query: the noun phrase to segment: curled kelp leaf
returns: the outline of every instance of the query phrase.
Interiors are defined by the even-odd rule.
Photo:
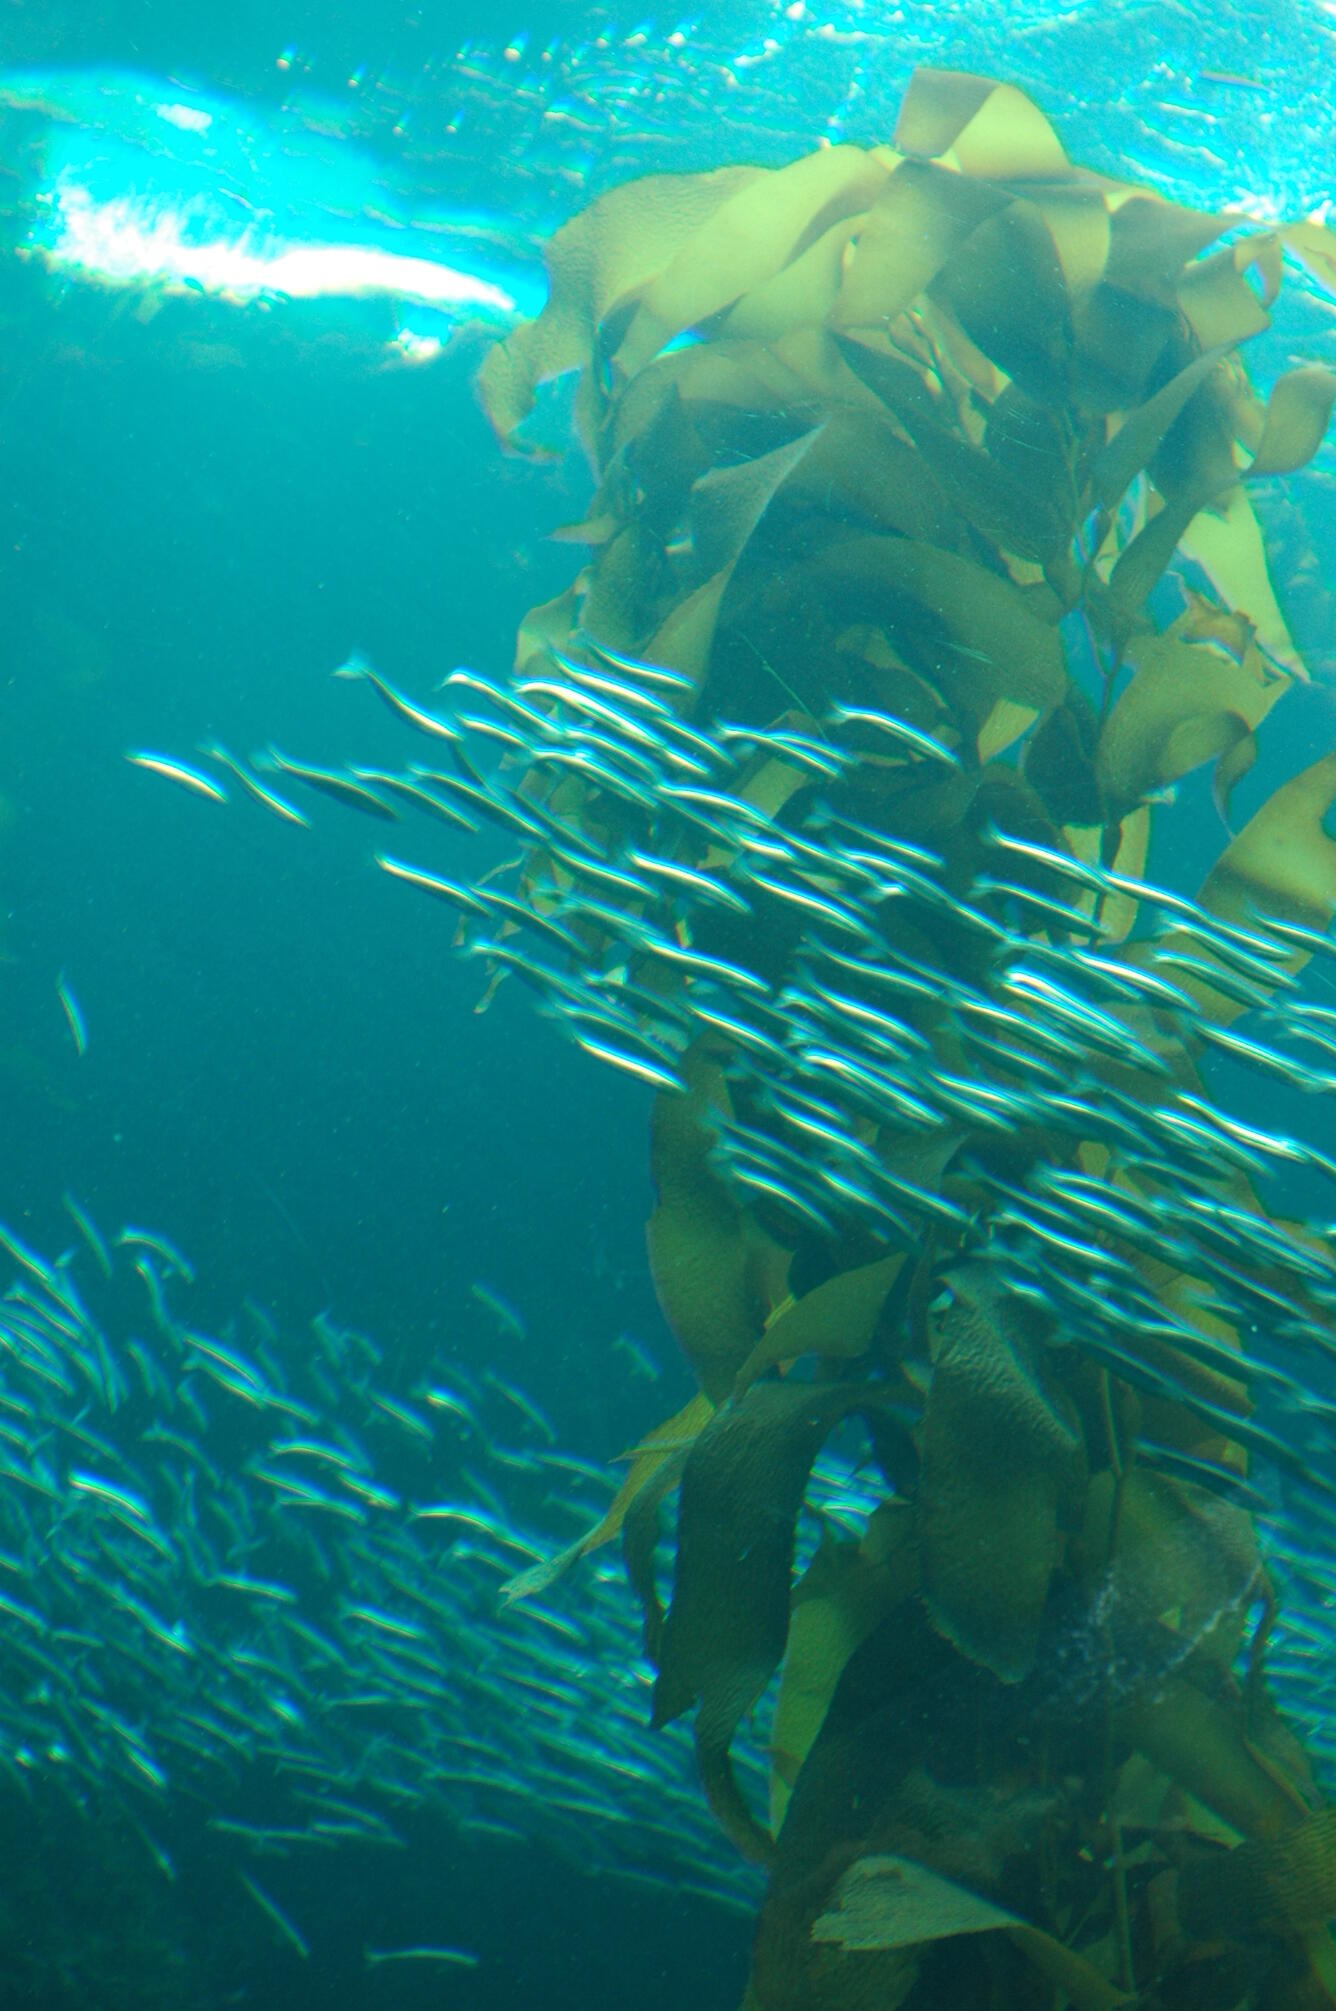
[[[1094,460],[1090,480],[1092,499],[1102,511],[1112,512],[1134,480],[1152,460],[1169,429],[1206,377],[1213,373],[1223,350],[1213,347],[1184,365],[1164,386],[1124,416]]]
[[[938,487],[959,516],[999,550],[1042,565],[1054,559],[1069,539],[1071,498],[1061,481],[1053,489],[1036,483],[1033,470],[1004,467],[994,445],[977,444],[934,417],[901,415],[918,451],[921,478]]]
[[[775,494],[799,466],[817,435],[809,431],[795,440],[737,468],[719,469],[702,478],[692,492],[690,516],[694,552],[705,572],[713,578],[736,563]]]
[[[905,1857],[879,1856],[859,1859],[843,1875],[835,1891],[835,1907],[818,1918],[811,1929],[813,1940],[835,1942],[850,1951],[908,1947],[964,1933],[990,1932],[1016,1923],[1016,1914]]]
[[[1179,623],[1166,632],[1133,638],[1124,655],[1134,674],[1103,725],[1094,769],[1110,821],[1116,821],[1155,791],[1173,783],[1203,763],[1226,756],[1253,732],[1289,686],[1289,679],[1275,674],[1257,649],[1247,647],[1239,658],[1212,642],[1186,640]]]
[[[1336,232],[1312,219],[1285,225],[1277,233],[1278,240],[1328,291],[1336,291]]]
[[[1310,365],[1292,369],[1277,380],[1268,402],[1261,438],[1247,475],[1259,476],[1293,472],[1307,465],[1322,443],[1336,396],[1336,373],[1322,366]]]
[[[950,549],[964,541],[964,526],[949,504],[943,488],[923,456],[902,436],[888,415],[874,407],[869,411],[838,412],[826,421],[799,469],[786,485],[786,500],[805,499],[824,516],[834,517],[842,524],[858,523],[873,531],[896,533]]]
[[[1229,247],[1196,262],[1185,272],[1178,288],[1178,307],[1202,347],[1238,343],[1264,331],[1271,322],[1262,294],[1250,284],[1246,275],[1257,254],[1253,242],[1245,240],[1243,246]]]
[[[699,1763],[711,1805],[745,1854],[764,1859],[770,1840],[739,1794],[726,1758],[737,1723],[761,1694],[783,1655],[787,1634],[796,1520],[816,1452],[837,1421],[869,1401],[869,1390],[855,1385],[802,1385],[767,1383],[753,1385],[741,1400],[722,1409],[705,1428],[688,1457],[682,1480],[673,1595],[662,1638],[662,1657],[654,1694],[653,1723],[663,1726],[698,1704],[695,1732]]]
[[[643,645],[648,659],[704,681],[723,602],[737,566],[775,496],[799,469],[818,435],[811,430],[740,467],[721,469],[701,477],[691,490],[690,507],[696,556],[707,575],[676,603]],[[595,633],[628,636],[644,626],[637,615],[634,584],[612,581],[604,559],[592,574],[583,623]]]
[[[910,78],[893,135],[893,145],[904,154],[939,160],[949,157],[949,165],[966,175],[1003,181],[1062,179],[1071,173],[1071,164],[1054,129],[1035,102],[1014,86],[962,71],[922,66]]]
[[[1095,772],[1094,745],[1099,726],[1093,708],[1077,686],[1070,687],[1066,704],[1054,709],[1028,739],[1023,755],[1023,773],[1057,825],[1103,826],[1104,810]],[[1020,727],[1023,733],[1030,721]]]
[[[779,170],[753,178],[733,191],[662,269],[642,295],[614,357],[616,368],[631,376],[675,336],[703,322],[784,270],[805,247],[840,218],[865,211],[886,177],[883,165],[861,148],[845,145],[808,155]]]
[[[911,306],[977,228],[1007,202],[1006,193],[929,163],[907,160],[896,165],[863,218],[844,266],[841,286],[830,312],[829,323],[840,331],[882,331],[893,318]]]
[[[954,259],[939,283],[939,294],[965,333],[1003,376],[1037,401],[1059,408],[1071,398],[1075,336],[1066,273],[1041,208],[1029,200],[1015,199],[979,226],[969,242],[969,256]]]
[[[800,327],[823,327],[830,318],[841,292],[852,245],[860,230],[860,218],[843,215],[823,231],[785,267],[743,296],[723,319],[720,330],[722,339],[760,341],[775,344]]]
[[[484,405],[500,438],[508,444],[532,409],[537,386],[575,368],[589,370],[599,327],[615,305],[648,284],[694,237],[720,207],[763,173],[757,169],[728,168],[697,176],[656,175],[612,189],[554,233],[544,250],[550,297],[540,316],[524,323],[488,354],[477,380]]]
[[[1041,1350],[1007,1313],[994,1280],[978,1265],[950,1273],[951,1304],[934,1320],[932,1382],[922,1429],[922,1464],[918,1509],[925,1601],[936,1625],[965,1654],[1009,1682],[1019,1681],[1033,1665],[1045,1603],[1060,1554],[1060,1525],[1084,1464],[1079,1429],[1071,1404],[1046,1376]]]
[[[1179,335],[1180,325],[1172,307],[1169,285],[1136,272],[1139,231],[1129,229],[1129,221],[1150,210],[1158,219],[1162,208],[1134,197],[1117,208],[1111,218],[1110,260],[1104,276],[1073,303],[1073,324],[1076,343],[1073,364],[1073,396],[1082,412],[1108,416],[1134,410],[1159,383],[1164,359]],[[1096,453],[1104,438],[1100,434],[1091,445]]]

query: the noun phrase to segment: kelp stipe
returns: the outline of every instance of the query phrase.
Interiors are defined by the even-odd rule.
[[[771,1866],[749,1989],[749,2011],[1144,2005],[1304,2007],[1336,2002],[1332,1820],[1266,1683],[1274,1594],[1257,1540],[1258,1472],[1319,1495],[1330,1423],[1302,1368],[1305,1341],[1329,1334],[1336,1282],[1328,1238],[1269,1214],[1260,1187],[1278,1159],[1327,1170],[1321,1153],[1236,1119],[1210,1102],[1201,1067],[1221,1047],[1264,1072],[1304,1076],[1296,980],[1336,910],[1335,755],[1288,782],[1225,846],[1194,902],[1143,882],[1155,801],[1207,762],[1224,816],[1269,712],[1305,671],[1269,576],[1251,485],[1302,468],[1323,439],[1336,376],[1304,366],[1258,397],[1240,358],[1274,306],[1287,254],[1331,284],[1336,238],[1312,223],[1258,230],[1241,214],[1203,215],[1072,164],[1040,109],[1008,84],[926,70],[912,80],[892,146],[826,148],[783,169],[651,177],[602,197],[551,241],[549,306],[491,352],[480,385],[501,438],[519,445],[541,381],[577,369],[576,424],[596,477],[578,579],[521,626],[517,689],[538,712],[515,794],[538,826],[520,881],[529,910],[562,930],[572,989],[550,968],[539,980],[576,1025],[606,1025],[671,1082],[655,1100],[650,1266],[701,1393],[638,1449],[614,1508],[581,1543],[512,1586],[519,1597],[618,1533],[645,1609],[658,1723],[692,1710],[706,1793],[740,1848]],[[830,1531],[793,1588],[794,1531],[819,1446],[845,1420],[858,1420],[887,1488],[859,1541]],[[733,1733],[779,1669],[769,1809],[750,1807],[728,1764]],[[654,1584],[657,1509],[679,1490],[674,1592],[664,1614]],[[1263,1308],[1274,1352],[1244,1346]]]

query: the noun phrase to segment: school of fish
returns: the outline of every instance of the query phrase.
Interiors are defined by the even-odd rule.
[[[218,1334],[191,1320],[192,1265],[165,1236],[131,1225],[109,1238],[70,1195],[71,1246],[50,1260],[0,1224],[0,1248],[14,1275],[0,1302],[0,1768],[25,1796],[60,1795],[92,1819],[119,1805],[164,1878],[177,1875],[161,1832],[186,1809],[216,1833],[220,1857],[298,1956],[307,1938],[282,1905],[282,1859],[300,1851],[395,1847],[404,1810],[434,1807],[462,1842],[538,1841],[607,1877],[685,1888],[744,1911],[753,1889],[700,1806],[685,1737],[650,1735],[637,1612],[615,1562],[592,1560],[576,1601],[498,1611],[497,1589],[519,1567],[551,1553],[604,1508],[616,1476],[556,1447],[553,1428],[522,1389],[434,1357],[396,1385],[374,1340],[319,1314],[306,1334],[285,1334],[252,1302]],[[848,1526],[871,1509],[869,1491],[843,1460],[827,1460],[814,1498]],[[370,1950],[368,1961],[468,1959],[468,1950]]]
[[[315,766],[269,748],[247,764],[213,745],[207,754],[275,816],[304,821],[288,792],[320,793],[384,825],[494,826],[525,849],[519,880],[473,884],[441,870],[421,839],[374,855],[386,875],[443,903],[457,922],[455,943],[490,975],[520,979],[586,1053],[666,1094],[682,1091],[682,1055],[705,1032],[723,1051],[739,1117],[718,1116],[715,1161],[745,1195],[818,1237],[858,1224],[890,1249],[912,1247],[937,1225],[1015,1294],[1047,1307],[1065,1338],[1135,1386],[1184,1405],[1249,1453],[1251,1477],[1153,1445],[1137,1457],[1252,1509],[1283,1601],[1267,1664],[1322,1761],[1336,1760],[1328,1605],[1336,1598],[1336,1223],[1322,1220],[1336,1163],[1307,1132],[1275,1129],[1184,1083],[1165,1056],[1202,1044],[1251,1082],[1258,1109],[1277,1084],[1315,1113],[1336,1085],[1336,1005],[1322,1002],[1336,964],[1331,937],[1267,915],[1231,924],[1179,894],[994,827],[990,870],[963,892],[948,887],[936,855],[842,814],[822,793],[869,753],[892,748],[927,771],[956,765],[958,753],[905,721],[871,708],[836,707],[812,729],[692,720],[692,680],[581,635],[570,649],[549,648],[509,682],[460,668],[443,679],[444,704],[424,705],[358,658],[335,674],[365,684],[435,755],[397,770]],[[1012,1185],[993,1156],[970,1167],[988,1202],[968,1211],[926,1175],[934,1135],[962,1122],[990,1136],[1051,1140],[1051,1160]],[[1165,1362],[1164,1346],[1246,1384],[1250,1414],[1227,1413],[1138,1348]],[[790,924],[782,970],[759,972],[719,951],[733,922],[773,929],[778,916]],[[801,815],[775,818],[742,793],[763,762],[781,763],[803,779]],[[908,953],[898,923],[944,918],[971,952],[964,966]],[[1153,1293],[1132,1258],[1143,1251],[1193,1279],[1202,1322]],[[223,783],[191,762],[133,753],[178,783],[213,798]],[[1101,912],[1133,900],[1142,955],[1119,954]],[[547,785],[571,776],[618,815],[587,816]],[[1297,1232],[1237,1199],[1241,1175],[1283,1215],[1306,1214]],[[1247,1010],[1246,1030],[1202,1009],[1203,989]],[[1072,1170],[1082,1140],[1107,1148],[1101,1175]],[[1222,1319],[1243,1339],[1241,1354],[1218,1338]]]

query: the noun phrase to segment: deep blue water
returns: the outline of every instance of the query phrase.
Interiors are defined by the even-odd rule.
[[[647,1094],[576,1055],[512,988],[476,1017],[482,976],[452,959],[448,918],[386,884],[370,862],[372,832],[328,806],[295,835],[247,804],[219,813],[123,763],[124,746],[276,742],[311,759],[397,757],[392,723],[329,672],[356,647],[424,693],[457,662],[505,667],[519,614],[565,578],[570,554],[541,535],[576,506],[576,471],[533,471],[499,457],[468,382],[471,363],[399,373],[217,310],[164,330],[141,326],[115,295],[62,294],[9,267],[0,285],[11,319],[0,396],[2,683],[0,1216],[42,1250],[66,1247],[61,1191],[71,1188],[99,1222],[144,1221],[171,1234],[198,1267],[200,1317],[221,1321],[247,1294],[296,1323],[327,1307],[374,1334],[406,1372],[438,1346],[455,1361],[509,1375],[547,1409],[564,1445],[605,1460],[689,1393],[659,1323],[643,1262]],[[240,1855],[192,1806],[159,1821],[180,1882],[132,1879],[133,1901],[183,1965],[126,2002],[409,2005],[442,2001],[433,1967],[363,1971],[362,1944],[463,1943],[483,1961],[449,1988],[461,2004],[642,2002],[732,2004],[742,1987],[745,1925],[699,1900],[614,1889],[543,1847],[464,1848],[437,1819],[409,1815],[401,1852],[357,1849],[256,1870],[311,1941],[308,1964],[286,1951],[235,1884]],[[41,1857],[31,1919],[6,1927],[25,2002],[59,2001],[60,1950],[118,1934],[91,1899],[112,1821],[94,1809]],[[168,66],[185,48],[205,74],[220,52],[207,12],[194,39],[173,9],[61,37],[7,9],[0,58],[42,53]],[[665,1371],[650,1399],[607,1369],[609,1343],[624,1329],[641,1338]],[[482,1279],[522,1313],[528,1339],[505,1341],[468,1289]],[[56,997],[63,969],[86,1016],[89,1050],[78,1059]],[[489,837],[452,851],[455,870],[482,870],[505,852]],[[5,1855],[32,1847],[23,1802],[3,1813]],[[271,26],[229,15],[230,55]],[[137,1958],[130,1944],[103,1964],[119,1986]]]
[[[221,1321],[248,1294],[296,1324],[326,1306],[376,1336],[407,1375],[433,1352],[513,1378],[547,1410],[564,1445],[606,1460],[690,1393],[655,1308],[643,1260],[647,1095],[575,1053],[511,986],[479,1017],[482,977],[450,956],[450,920],[382,879],[359,822],[331,808],[294,834],[249,804],[220,811],[124,764],[122,747],[272,738],[311,759],[395,757],[393,724],[329,672],[355,645],[424,692],[454,663],[506,664],[518,615],[564,576],[568,555],[536,535],[571,504],[561,476],[500,462],[463,373],[359,375],[240,331],[238,362],[204,372],[142,343],[110,306],[71,302],[28,324],[42,345],[3,426],[3,895],[0,1216],[44,1251],[69,1243],[60,1194],[70,1187],[100,1223],[143,1222],[167,1231],[198,1267],[200,1317]],[[590,2004],[635,1992],[642,2004],[733,2003],[741,1987],[746,1929],[700,1901],[614,1892],[542,1848],[467,1853],[427,1816],[411,1821],[407,1850],[285,1865],[270,1880],[313,1944],[310,1964],[295,1962],[235,1894],[231,1853],[187,1810],[167,1825],[181,1875],[167,1932],[198,1967],[168,2002],[363,2002],[362,1943],[465,1941],[484,1965],[453,1989],[462,2003]],[[616,1372],[608,1347],[622,1330],[641,1338],[665,1373],[652,1394]],[[406,2006],[440,2001],[432,1970],[387,1972],[364,2001]],[[528,1338],[505,1338],[468,1288],[481,1279],[521,1312]],[[78,1059],[55,991],[63,969],[86,1015],[89,1049]],[[450,848],[451,870],[483,870],[505,847],[486,838]],[[57,1914],[62,1937],[83,1932],[78,1907]]]
[[[370,860],[379,832],[316,800],[310,830],[293,832],[241,799],[221,810],[123,762],[127,746],[188,750],[214,736],[242,753],[267,741],[313,761],[401,759],[403,738],[366,690],[329,675],[354,650],[424,696],[457,663],[504,672],[520,616],[568,582],[573,552],[546,534],[582,510],[587,477],[576,459],[534,465],[501,456],[472,389],[478,338],[424,368],[396,367],[374,331],[175,298],[150,317],[132,295],[64,283],[7,257],[0,280],[0,1220],[48,1255],[69,1245],[68,1189],[105,1225],[148,1223],[187,1250],[200,1276],[193,1318],[220,1326],[247,1296],[295,1330],[323,1308],[377,1337],[405,1386],[436,1351],[471,1372],[498,1371],[542,1405],[563,1447],[606,1461],[690,1394],[645,1274],[647,1092],[575,1052],[512,984],[480,1015],[481,971],[452,957],[449,916],[386,882]],[[128,1873],[130,1900],[179,1959],[141,2001],[180,2004],[582,2005],[732,2007],[745,1975],[746,1922],[693,1894],[647,1893],[591,1875],[544,1843],[467,1846],[430,1812],[405,1811],[401,1851],[342,1850],[257,1867],[312,1943],[303,1964],[236,1891],[237,1852],[192,1803],[167,1806],[157,1828],[180,1873],[174,1885]],[[491,0],[437,7],[130,4],[78,8],[0,0],[0,66],[130,70],[246,92],[263,114],[283,97],[275,56],[297,48],[323,90],[365,65],[422,132],[451,97],[450,54],[470,35],[582,41],[615,17],[556,7],[499,23]],[[0,1861],[29,1886],[26,1914],[0,1911],[0,1967],[33,1979],[12,2002],[66,2003],[57,1950],[83,1939],[116,1949],[119,1917],[98,1912],[98,1853],[119,1854],[119,1816],[37,1810],[0,1785]],[[531,230],[579,197],[546,155],[505,160],[495,181],[428,141],[433,189]],[[1186,9],[1154,31],[1134,7],[1136,65],[1085,93],[1082,117],[1116,155],[1130,117],[1154,124],[1147,64],[1183,65]],[[1276,9],[1273,47],[1250,46],[1237,21],[1213,19],[1218,66],[1290,68],[1302,108],[1314,25]],[[469,1973],[363,1969],[362,1944],[463,1943],[483,1958]],[[1333,702],[1318,688],[1295,701],[1271,762],[1292,768],[1329,742]],[[1188,886],[1217,845],[1203,789],[1180,801],[1171,864]],[[685,97],[657,107],[645,154],[678,122],[686,151],[708,159],[712,127]],[[509,855],[500,836],[435,840],[435,863],[470,878]],[[710,11],[710,40],[748,47],[780,17],[744,6]],[[1288,129],[1259,167],[1263,187],[1298,185],[1304,149]],[[914,51],[969,47],[961,25],[910,9]],[[663,1372],[655,1387],[609,1366],[617,1335],[634,1334]],[[1031,79],[1061,42],[1057,20],[1038,12],[1021,61]],[[89,1043],[80,1058],[56,994],[62,972],[83,1007]],[[520,1313],[524,1332],[501,1330],[470,1288],[482,1281]],[[767,97],[763,156],[782,158],[783,90]],[[1268,765],[1239,791],[1243,809],[1277,779]],[[648,24],[657,75],[664,71],[665,16]],[[349,147],[380,123],[346,108]],[[1054,62],[1054,92],[1080,102],[1079,82]],[[504,71],[494,58],[484,99],[504,105]],[[732,158],[746,153],[745,117],[726,136]],[[991,53],[1002,29],[988,13],[979,43]],[[612,156],[591,163],[590,180],[616,178]],[[403,147],[384,156],[402,195]]]

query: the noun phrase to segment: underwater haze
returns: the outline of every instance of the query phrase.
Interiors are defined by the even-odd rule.
[[[887,150],[915,73],[968,72],[1024,91],[1084,171],[1226,221],[1225,244],[1329,218],[1336,10],[1314,4],[887,4],[577,7],[0,0],[0,2000],[30,2006],[736,2007],[840,2003],[751,1962],[757,1906],[938,1831],[943,1809],[829,1840],[808,1767],[851,1634],[800,1742],[774,1702],[794,1583],[883,1534],[933,1469],[927,1386],[967,1353],[948,1311],[1006,1303],[1043,1326],[995,1343],[1072,1466],[1044,1541],[1066,1561],[1090,1547],[1097,1416],[1121,1485],[1142,1405],[1145,1475],[1186,1490],[1246,1583],[1188,1546],[1210,1613],[1181,1652],[1191,1599],[1159,1580],[1145,1661],[1162,1690],[1223,1629],[1218,1698],[1250,1698],[1249,1641],[1306,1756],[1292,1805],[1315,1820],[1334,1783],[1336,1149],[1329,797],[1267,837],[1302,879],[1233,855],[1254,906],[1211,907],[1210,870],[1281,789],[1336,749],[1335,262],[1297,239],[1238,267],[1257,325],[1204,333],[1185,371],[1241,350],[1260,402],[1294,372],[1300,446],[1239,423],[1261,553],[1246,607],[1186,514],[1135,606],[1104,578],[1026,656],[1025,674],[981,695],[987,626],[896,586],[895,617],[839,568],[847,502],[826,380],[719,392],[707,420],[623,392],[721,341],[776,341],[768,272],[700,278],[643,242],[545,257],[555,233],[627,183]],[[1054,1562],[1026,1624],[981,1619],[948,1571],[911,1595],[928,1648],[1054,1719],[1087,1695],[1057,1634],[1079,1593]],[[931,539],[1034,607],[1060,574],[1050,546],[999,557],[1038,481],[983,492],[1001,378],[978,365],[963,435],[912,434],[947,470]],[[823,1428],[758,1522],[691,1448],[813,1387]],[[1115,684],[1176,621],[1235,697],[1154,711],[1095,769]],[[1149,1863],[1162,1832],[1054,1763],[1016,1835],[1066,1792],[1090,1820],[1083,1862]],[[1148,448],[1079,520],[1126,548],[1181,501]],[[885,2003],[1125,2002],[1152,1978],[1123,1901],[1109,1997],[960,1994],[962,1971]],[[1209,1856],[1274,1829],[1212,1799],[1206,1761],[1163,1824]],[[677,1180],[748,1257],[736,1275],[664,1218]],[[960,1939],[997,1944],[1035,1897],[1005,1874]],[[784,594],[832,552],[842,615],[804,625]],[[902,653],[884,689],[830,670],[880,625]],[[663,1139],[702,1100],[700,1054],[719,1077],[690,1180]],[[992,793],[920,827],[915,792],[987,772]],[[777,1597],[737,1648],[738,1567],[754,1553]],[[549,294],[595,347],[524,348]],[[1031,1470],[1005,1419],[978,1439],[999,1480]],[[862,1296],[812,1317],[788,1351],[771,1334],[847,1276]],[[732,613],[692,656],[692,628],[708,571]],[[1141,851],[1070,834],[1145,820]],[[1165,395],[1151,367],[1098,421]],[[959,866],[950,833],[967,826],[992,853]],[[897,824],[861,783],[894,773]],[[813,200],[796,259],[837,215]],[[1198,2002],[1177,1969],[1149,2003]],[[1081,1654],[1116,1660],[1082,1609]],[[727,480],[764,465],[764,497]]]

